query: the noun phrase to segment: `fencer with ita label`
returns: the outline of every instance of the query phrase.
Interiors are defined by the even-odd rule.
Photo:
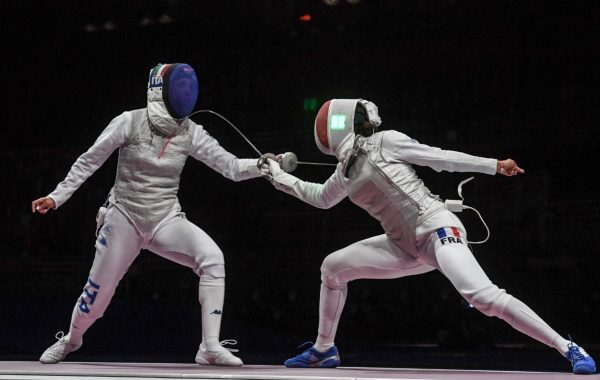
[[[219,338],[225,289],[225,273],[224,254],[214,240],[202,229],[185,218],[178,196],[182,170],[189,157],[203,163],[229,180],[238,181],[261,177],[256,158],[239,158],[228,151],[201,126],[189,120],[198,96],[197,78],[192,67],[182,63],[156,65],[148,76],[147,107],[124,111],[112,119],[91,147],[76,160],[63,181],[58,184],[53,192],[32,202],[32,212],[44,213],[50,208],[55,209],[64,204],[80,186],[104,164],[112,153],[118,150],[118,157],[115,180],[106,203],[97,211],[95,253],[88,279],[72,310],[68,334],[60,333],[40,358],[41,363],[57,363],[81,346],[84,335],[99,318],[103,317],[121,280],[143,249],[188,268],[198,277],[198,301],[201,307],[202,346],[204,350],[199,357],[205,364],[242,365],[241,359],[235,357],[219,343]]]

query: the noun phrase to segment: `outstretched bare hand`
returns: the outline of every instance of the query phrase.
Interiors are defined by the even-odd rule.
[[[524,173],[525,171],[517,165],[517,163],[512,159],[506,159],[504,160],[498,160],[497,167],[497,172],[503,175],[508,176],[515,176],[515,175]]]
[[[32,202],[32,213],[39,212],[40,214],[44,214],[46,213],[51,209],[55,208],[56,205],[53,199],[49,197],[42,197]]]

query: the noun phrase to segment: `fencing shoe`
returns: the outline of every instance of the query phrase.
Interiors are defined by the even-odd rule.
[[[289,368],[333,368],[340,365],[340,357],[336,346],[333,346],[324,352],[320,352],[315,349],[313,345],[300,354],[285,361],[284,365]],[[299,347],[305,346],[303,344]]]
[[[39,360],[42,364],[54,364],[58,363],[63,360],[70,353],[80,348],[82,344],[82,341],[78,344],[73,344],[69,343],[69,334],[66,335],[61,331],[54,336],[59,340],[43,352]]]
[[[231,353],[239,350],[222,347],[226,345],[234,345],[238,342],[234,340],[225,340],[220,342],[219,348],[215,351],[208,351],[203,341],[201,344],[195,358],[195,362],[201,365],[237,366],[242,366],[243,364],[242,360]]]
[[[595,362],[591,356],[582,348],[577,345],[571,341],[568,345],[568,350],[565,355],[567,359],[571,362],[573,369],[573,374],[591,374],[596,372],[596,367]]]

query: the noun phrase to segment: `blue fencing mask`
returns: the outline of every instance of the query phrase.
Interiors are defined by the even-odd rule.
[[[164,104],[169,114],[175,119],[185,119],[193,110],[197,101],[198,91],[198,83],[196,75],[193,68],[187,64],[179,63],[173,64],[160,64],[151,70],[148,85],[149,90],[157,97],[161,97]]]

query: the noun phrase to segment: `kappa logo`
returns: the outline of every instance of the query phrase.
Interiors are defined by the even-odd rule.
[[[101,230],[101,234],[98,234],[98,243],[106,247],[108,246],[108,240],[106,235],[110,235],[112,229],[112,225],[108,224],[106,224],[102,226]]]
[[[216,309],[209,314],[211,314],[222,315],[222,311],[217,309]]]
[[[108,241],[104,235],[98,235],[98,243],[106,247],[108,247]]]
[[[464,239],[461,235],[459,230],[455,227],[449,227],[445,228],[439,228],[436,232],[440,241],[443,245],[451,243],[459,243],[464,244]]]

